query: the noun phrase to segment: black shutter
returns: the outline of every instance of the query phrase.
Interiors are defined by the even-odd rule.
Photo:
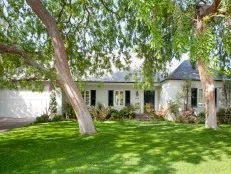
[[[108,106],[113,106],[114,101],[114,97],[113,92],[114,94],[113,90],[109,90],[108,93]]]
[[[215,88],[215,107],[217,107],[217,88]]]
[[[193,107],[197,107],[197,88],[191,88],[191,106]]]
[[[96,104],[96,90],[91,90],[91,106],[95,106]]]
[[[130,91],[125,91],[125,106],[130,106]]]

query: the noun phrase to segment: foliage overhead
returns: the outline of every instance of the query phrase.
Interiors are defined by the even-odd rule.
[[[135,42],[132,30],[136,24],[127,21],[127,15],[130,19],[134,18],[132,14],[132,9],[129,9],[126,1],[116,1],[112,0],[106,1],[101,0],[93,1],[80,1],[60,0],[58,1],[44,0],[43,4],[55,19],[62,34],[64,41],[72,73],[77,81],[89,75],[99,76],[106,72],[110,72],[113,65],[120,69],[127,69],[130,62],[130,54],[131,42]],[[32,11],[25,1],[4,0],[0,2],[0,24],[2,29],[0,32],[0,42],[7,44],[25,52],[29,55],[31,59],[40,65],[49,70],[50,75],[27,65],[20,59],[16,56],[8,54],[2,54],[0,58],[0,78],[3,84],[8,84],[8,79],[13,79],[17,78],[24,79],[33,78],[55,80],[50,74],[55,72],[55,60],[51,41],[45,28],[41,22]]]
[[[179,0],[174,1],[170,0],[156,0],[152,1],[148,0],[135,0],[130,2],[130,8],[134,9],[137,23],[142,23],[143,27],[142,40],[139,44],[137,50],[140,56],[145,58],[143,66],[147,73],[145,74],[150,76],[150,72],[155,73],[154,67],[158,69],[163,69],[167,62],[171,61],[174,58],[178,59],[185,53],[190,53],[190,60],[195,63],[198,57],[202,57],[209,65],[211,72],[218,71],[223,73],[230,74],[231,62],[230,56],[231,52],[231,29],[231,0],[225,0],[221,2],[216,13],[212,13],[211,15],[203,16],[202,19],[205,24],[205,30],[199,34],[196,31],[195,25],[196,19],[195,17],[197,10],[201,10],[200,6],[203,6],[202,10],[212,5],[214,1],[208,0],[209,1],[191,0],[187,1]]]
[[[212,71],[216,70],[231,75],[230,69],[231,39],[230,26],[231,28],[231,4],[230,0],[223,0],[220,5],[217,13],[212,15],[203,17],[207,29],[199,35],[196,34],[195,27],[195,15],[198,5],[203,4],[210,5],[214,2],[210,0],[206,1],[192,0],[187,1],[181,0],[171,1],[173,0],[132,0],[134,1],[122,0],[119,1],[111,0],[106,1],[102,0],[91,1],[81,0],[61,0],[55,1],[47,0],[43,0],[44,5],[55,19],[62,34],[69,60],[69,64],[76,80],[81,80],[89,75],[100,76],[107,72],[111,72],[112,66],[115,66],[120,69],[127,69],[131,61],[130,53],[136,51],[139,58],[144,59],[141,71],[143,83],[142,86],[147,86],[153,82],[153,75],[160,71],[164,71],[166,67],[166,63],[170,62],[173,58],[179,59],[185,53],[190,53],[190,57],[193,63],[197,60],[198,55],[202,56],[210,65]],[[0,42],[13,46],[27,53],[33,60],[44,68],[49,70],[49,72],[42,72],[25,64],[22,60],[15,56],[7,54],[1,54],[0,61],[0,72],[1,86],[6,86],[10,80],[17,78],[25,79],[36,78],[40,80],[55,80],[55,76],[50,75],[55,73],[55,60],[51,41],[45,28],[26,3],[22,0],[17,1],[11,0],[4,0],[0,2],[0,25],[2,29],[0,32]]]

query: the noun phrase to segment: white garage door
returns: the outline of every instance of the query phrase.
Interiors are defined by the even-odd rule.
[[[26,117],[35,117],[45,113],[49,106],[49,93],[48,88],[41,92],[24,91],[6,90],[0,90],[0,117],[15,117],[19,118]]]

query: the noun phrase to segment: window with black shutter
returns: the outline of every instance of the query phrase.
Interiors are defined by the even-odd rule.
[[[130,106],[130,91],[125,91],[125,106]]]
[[[191,88],[191,106],[193,107],[197,107],[197,88]]]
[[[114,100],[113,90],[109,90],[108,93],[108,106],[113,106]]]
[[[96,90],[91,90],[91,106],[95,106],[96,104]]]
[[[217,88],[215,88],[215,107],[217,107]]]

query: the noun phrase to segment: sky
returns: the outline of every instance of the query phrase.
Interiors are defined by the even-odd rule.
[[[180,60],[173,59],[171,63],[166,65],[169,71],[170,72],[174,71],[180,64],[182,62],[187,59],[189,59],[189,55],[187,54],[183,54]],[[140,68],[142,66],[143,60],[138,58],[137,57],[135,53],[133,54],[132,55],[132,59],[131,59],[132,61],[130,66],[131,68],[131,70],[135,70]],[[118,70],[114,67],[112,68],[113,72],[118,72]]]

